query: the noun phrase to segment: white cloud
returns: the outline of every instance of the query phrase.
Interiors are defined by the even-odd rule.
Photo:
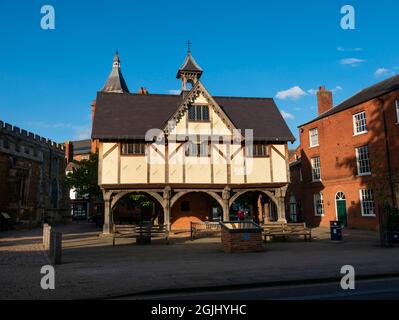
[[[288,99],[293,100],[297,100],[306,95],[308,94],[298,86],[295,86],[287,90],[281,91],[280,91],[276,94],[276,98],[279,99],[284,100]]]
[[[336,86],[335,88],[331,90],[333,93],[338,92],[343,90],[344,89],[340,86]]]
[[[332,91],[333,93],[341,91],[344,89],[340,86],[336,86],[335,88],[329,90]],[[316,89],[312,89],[314,88],[307,90],[308,94],[313,95],[315,95],[316,94],[318,90]]]
[[[172,89],[173,90],[168,90],[167,92],[172,95],[180,95],[181,91],[182,90],[178,90]]]
[[[356,52],[363,51],[363,48],[358,47],[356,48],[346,48],[339,46],[338,48],[337,46],[337,51],[344,52],[351,52],[355,51]]]
[[[366,60],[355,58],[348,58],[340,60],[340,64],[344,65],[357,66],[362,63],[366,62]]]
[[[286,120],[291,119],[295,119],[295,116],[289,113],[284,111],[283,109],[281,112],[281,113],[284,119]]]
[[[392,75],[395,73],[393,71],[385,68],[378,68],[375,72],[374,74],[376,78]]]

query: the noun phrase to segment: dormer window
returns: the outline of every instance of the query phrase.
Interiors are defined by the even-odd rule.
[[[194,106],[190,106],[188,112],[189,121],[202,121],[206,122],[209,121],[209,108],[208,106],[200,105],[192,105]]]

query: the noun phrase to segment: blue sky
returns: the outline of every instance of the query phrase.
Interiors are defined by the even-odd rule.
[[[393,0],[367,1],[227,1],[121,1],[96,1],[16,0],[0,2],[0,119],[59,142],[89,137],[90,133],[91,102],[103,85],[111,69],[114,50],[119,48],[124,76],[131,91],[136,92],[140,86],[147,87],[151,93],[165,93],[180,89],[180,82],[175,79],[176,71],[183,61],[186,51],[186,40],[191,39],[193,56],[204,70],[202,81],[213,95],[273,97],[286,118],[291,129],[297,137],[297,126],[315,116],[317,111],[314,90],[323,85],[334,90],[334,102],[338,103],[363,88],[398,72],[399,60],[397,30],[399,3]],[[346,4],[352,4],[356,11],[356,30],[344,30],[340,28],[341,7]],[[41,7],[46,4],[54,5],[56,29],[44,31],[40,27]]]

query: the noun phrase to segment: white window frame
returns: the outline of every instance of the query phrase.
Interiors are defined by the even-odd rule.
[[[318,128],[312,128],[314,129],[310,129],[309,132],[310,148],[319,146],[319,141]],[[317,139],[317,142],[313,141],[314,140],[313,138]]]
[[[396,102],[396,110],[397,120],[397,124],[399,124],[399,99],[397,99]]]
[[[314,182],[321,181],[321,165],[320,156],[315,157],[311,158],[311,162],[312,176],[312,181]],[[319,178],[316,178],[315,176],[315,172],[318,171]],[[315,164],[318,164],[318,167],[315,166]],[[317,161],[315,160],[318,159]]]
[[[368,132],[367,123],[367,116],[365,111],[361,111],[363,112],[359,112],[353,115],[353,121],[354,135],[358,135],[363,134]],[[359,121],[364,121],[364,124],[359,125],[360,130],[362,128],[364,129],[361,131],[357,131],[358,129],[358,122],[361,122]],[[358,118],[362,115],[364,115],[365,116],[361,119]]]
[[[315,216],[319,216],[320,217],[324,216],[324,208],[323,193],[321,192],[317,193],[316,193],[313,195],[314,211]],[[321,212],[320,214],[318,210],[319,206],[321,207]]]
[[[356,157],[357,169],[358,176],[362,176],[371,175],[371,168],[369,150],[368,145],[363,145],[365,146],[362,146],[355,148]],[[368,171],[361,172],[362,167],[363,168],[365,167],[369,169]],[[367,153],[361,152],[361,150],[365,150],[363,149],[367,148]],[[363,158],[362,156],[367,154],[367,158]]]
[[[375,203],[374,199],[373,190],[371,189],[360,189],[359,192],[360,196],[361,210],[362,217],[375,217],[376,215]],[[371,208],[372,212],[373,213],[366,213],[366,211],[370,210]]]

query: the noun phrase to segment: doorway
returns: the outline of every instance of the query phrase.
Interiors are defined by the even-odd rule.
[[[297,211],[297,203],[295,195],[292,194],[290,197],[289,203],[290,221],[291,222],[295,223],[298,222]]]
[[[342,192],[338,192],[336,195],[336,208],[337,220],[340,221],[343,227],[347,227],[348,225],[347,209],[346,204],[346,197],[344,193]]]

